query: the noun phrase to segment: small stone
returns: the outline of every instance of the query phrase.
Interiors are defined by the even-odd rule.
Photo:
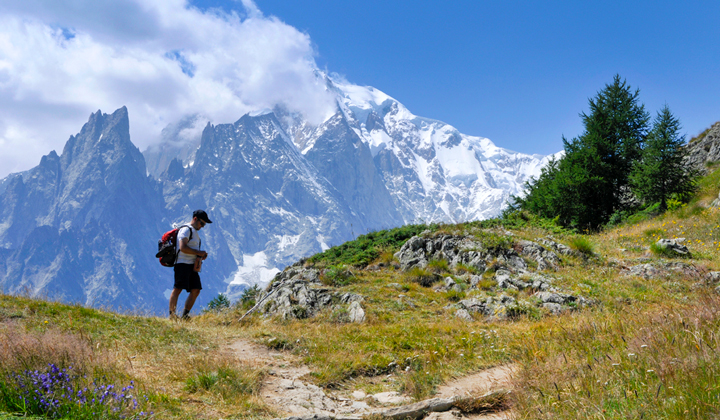
[[[361,390],[357,390],[352,393],[352,397],[355,399],[360,400],[364,399],[368,396],[367,395],[364,391]]]
[[[385,392],[381,393],[375,394],[371,396],[374,400],[381,404],[400,404],[409,401],[408,397],[403,396],[396,392]]]
[[[472,317],[467,310],[463,309],[458,309],[455,313],[455,317],[467,321],[473,321]]]
[[[554,314],[558,314],[562,312],[563,310],[562,306],[556,303],[552,303],[548,302],[550,303],[545,303],[543,304],[543,308],[547,309],[549,311]]]

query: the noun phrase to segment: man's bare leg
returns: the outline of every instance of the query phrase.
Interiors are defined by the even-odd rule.
[[[173,317],[175,314],[178,299],[183,289],[176,288],[175,287],[171,293],[169,304],[169,311],[170,317]]]
[[[191,289],[185,303],[185,309],[184,307],[183,317],[187,316],[191,310],[200,292],[200,289]]]

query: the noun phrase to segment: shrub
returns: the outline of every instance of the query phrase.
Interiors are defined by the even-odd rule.
[[[433,259],[428,262],[427,269],[435,273],[441,274],[442,273],[446,273],[450,271],[449,265],[447,260],[442,259],[438,260]]]
[[[445,296],[449,301],[454,302],[458,302],[466,297],[466,293],[463,291],[459,291],[451,289],[445,293]]]
[[[388,265],[394,261],[396,261],[396,259],[394,255],[395,251],[394,249],[390,248],[385,248],[379,251],[380,253],[378,258],[378,262],[383,264]]]
[[[456,265],[455,270],[457,274],[462,274],[466,273],[473,274],[475,275],[479,273],[479,271],[476,267],[460,263]]]
[[[230,307],[230,302],[226,295],[225,296],[222,292],[208,303],[206,312],[219,312]]]
[[[478,282],[476,286],[478,289],[483,290],[487,290],[491,289],[497,285],[497,281],[496,281],[491,278],[484,278]]]
[[[673,211],[680,208],[685,205],[687,204],[685,203],[684,203],[680,200],[673,198],[669,198],[666,203],[668,212],[669,211]]]
[[[571,239],[569,244],[571,248],[584,254],[589,255],[594,255],[594,245],[587,237],[583,236],[576,236]]]
[[[252,369],[244,366],[233,366],[228,363],[222,363],[218,366],[213,366],[211,369],[200,371],[186,379],[185,384],[185,389],[190,393],[205,391],[217,392],[226,399],[246,395],[258,394],[265,373],[261,370]]]
[[[420,400],[432,394],[437,386],[441,381],[438,375],[425,371],[421,368],[418,370],[414,370],[402,377],[401,392],[410,395],[415,400]]]
[[[321,282],[326,285],[331,286],[345,286],[351,283],[351,281],[355,278],[354,274],[343,265],[338,265],[336,266],[331,266],[324,270],[320,277]]]
[[[414,267],[406,273],[406,280],[417,283],[424,287],[429,287],[441,279],[441,276],[424,269],[418,267]]]
[[[243,309],[249,309],[256,305],[257,298],[261,291],[258,285],[256,283],[253,287],[245,289],[242,294],[240,298],[240,303]]]
[[[380,257],[383,252],[395,252],[410,238],[417,235],[426,230],[436,230],[438,225],[430,225],[420,224],[418,225],[408,225],[393,229],[371,232],[365,235],[358,236],[355,240],[347,242],[341,245],[332,247],[324,252],[316,254],[307,261],[314,264],[331,265],[337,265],[341,264],[352,266],[364,267]]]
[[[499,235],[494,233],[488,232],[481,232],[480,234],[476,235],[480,240],[485,248],[489,250],[503,250],[512,248],[514,241],[511,237],[504,235]]]

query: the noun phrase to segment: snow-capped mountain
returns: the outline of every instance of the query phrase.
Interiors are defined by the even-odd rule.
[[[456,222],[489,218],[499,214],[510,195],[519,194],[529,177],[538,175],[548,158],[512,152],[496,146],[489,139],[464,135],[451,126],[442,122],[413,115],[400,102],[373,88],[337,82],[326,78],[327,87],[337,98],[337,112],[318,125],[312,125],[299,115],[287,113],[281,108],[244,116],[236,123],[205,127],[202,138],[190,143],[168,138],[165,143],[183,144],[189,159],[181,164],[177,161],[163,173],[154,173],[163,183],[168,212],[192,195],[205,197],[198,204],[220,213],[225,237],[239,269],[230,278],[234,286],[264,282],[285,265],[369,231],[420,222]],[[163,144],[145,152],[149,167],[161,159],[168,161],[171,155],[161,152]]]
[[[400,102],[375,89],[326,79],[327,89],[337,97],[337,111],[320,124],[311,124],[300,115],[288,113],[280,107],[243,116],[233,124],[211,124],[201,116],[184,117],[163,131],[160,143],[141,154],[130,140],[128,109],[122,108],[110,115],[96,112],[78,134],[69,139],[61,156],[51,151],[36,168],[0,180],[0,286],[5,293],[25,292],[89,304],[129,308],[138,306],[159,313],[165,310],[173,272],[161,267],[153,257],[158,237],[173,224],[187,222],[194,209],[205,208],[214,222],[202,231],[203,245],[210,255],[203,270],[203,289],[198,306],[224,291],[235,297],[250,284],[267,282],[286,265],[367,232],[417,222],[456,222],[497,216],[510,194],[520,194],[526,180],[538,174],[548,158],[515,153],[496,146],[488,139],[464,135],[445,123],[413,115]]]
[[[396,100],[371,87],[334,83],[342,113],[356,133],[370,149],[377,167],[403,216],[405,222],[410,223],[419,220],[454,223],[470,220],[479,220],[497,216],[505,205],[509,196],[519,194],[530,176],[539,176],[540,170],[547,162],[544,156],[517,153],[496,146],[489,139],[462,134],[453,127],[440,121],[415,116]]]

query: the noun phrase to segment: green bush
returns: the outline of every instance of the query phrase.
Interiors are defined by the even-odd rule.
[[[459,291],[451,289],[445,293],[446,300],[447,299],[452,302],[458,302],[466,297],[466,293],[463,291]]]
[[[441,279],[441,276],[424,269],[418,267],[414,267],[406,273],[405,277],[409,281],[417,283],[424,287],[429,287]]]
[[[476,275],[480,272],[479,271],[476,267],[460,263],[456,265],[455,269],[456,273],[461,274],[467,273],[471,274]]]
[[[359,236],[354,240],[331,248],[310,258],[308,262],[315,264],[328,265],[342,265],[362,267],[366,266],[380,257],[383,253],[387,255],[397,251],[410,238],[417,235],[426,230],[437,230],[438,225],[434,224],[428,225],[420,224],[418,225],[408,225],[394,229],[378,231]]]
[[[428,262],[427,269],[433,272],[440,274],[449,272],[450,268],[447,260],[442,259],[438,260],[433,259]]]
[[[230,307],[230,302],[226,295],[221,293],[209,302],[207,308],[204,312],[219,312]]]
[[[588,240],[586,236],[575,236],[570,240],[569,244],[571,248],[580,252],[586,255],[594,255],[594,244]]]
[[[355,278],[354,274],[343,265],[338,265],[334,266],[331,266],[324,270],[320,277],[321,283],[330,286],[345,286],[351,283],[354,278]]]
[[[245,289],[242,294],[240,298],[239,302],[242,308],[247,310],[255,306],[258,297],[261,291],[258,285],[256,283],[253,287]]]

